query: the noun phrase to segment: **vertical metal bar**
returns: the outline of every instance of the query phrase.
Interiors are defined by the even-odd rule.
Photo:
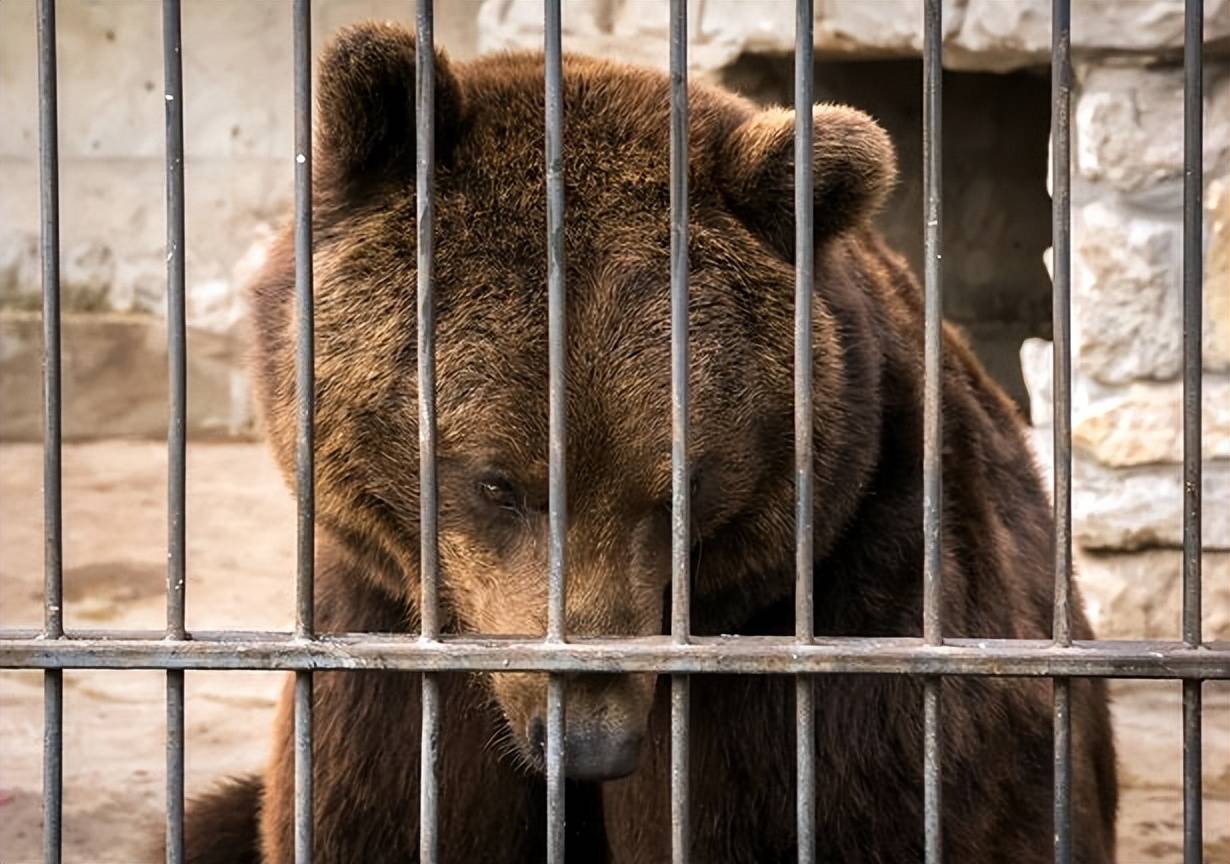
[[[294,752],[295,798],[294,832],[295,864],[312,864],[314,844],[313,801],[313,680],[311,672],[299,671],[295,673],[294,700]]]
[[[434,10],[432,0],[416,0],[416,177],[418,378],[419,414],[421,632],[424,639],[436,639],[439,634],[438,609],[438,514],[436,464],[434,269],[434,202],[433,185],[435,161],[434,141],[435,99]]]
[[[420,529],[420,606],[421,638],[431,641],[439,637],[438,597],[438,496],[436,452],[434,277],[434,182],[435,154],[434,143],[435,97],[434,4],[429,0],[416,0],[416,177],[418,382],[419,406]],[[422,864],[435,864],[439,856],[438,817],[439,784],[438,747],[440,712],[439,678],[433,673],[422,675],[421,715],[419,823],[419,859]]]
[[[167,616],[166,634],[168,639],[185,639],[185,604],[186,416],[187,394],[185,299],[183,92],[182,86],[181,13],[179,0],[163,0],[162,6],[166,150],[167,262],[167,326],[169,397],[168,456],[168,509]],[[166,674],[166,862],[180,864],[184,857],[184,671],[168,670]]]
[[[1071,644],[1071,621],[1069,591],[1072,561],[1071,519],[1071,352],[1070,277],[1070,112],[1072,77],[1070,57],[1070,0],[1053,0],[1052,45],[1052,136],[1053,194],[1052,199],[1054,276],[1053,299],[1054,358],[1053,362],[1054,416],[1054,514],[1056,537],[1054,552],[1054,640],[1061,645]]]
[[[61,400],[59,186],[55,0],[39,0],[37,19],[39,108],[40,190],[44,352],[44,555],[45,559],[44,636],[50,639],[63,638],[62,504],[61,499]],[[43,760],[44,862],[55,864],[61,860],[63,704],[63,679],[61,670],[48,670],[44,676],[44,727]]]
[[[672,476],[672,609],[671,632],[674,643],[686,643],[690,637],[690,476],[687,452],[689,425],[689,269],[688,142],[689,122],[687,72],[687,0],[670,0],[670,61],[671,289]],[[672,862],[684,864],[689,860],[690,777],[689,756],[690,678],[681,674],[671,676],[671,796]]]
[[[311,0],[293,0],[295,151],[295,285],[297,320],[297,394],[298,406],[297,457],[298,529],[295,636],[301,639],[314,638],[314,426],[315,402],[312,203],[311,90]],[[311,864],[313,853],[313,684],[310,670],[296,671],[294,694],[295,799],[295,861],[299,864]]]
[[[794,415],[796,502],[796,567],[795,594],[796,640],[810,643],[814,636],[813,597],[813,433],[812,356],[812,295],[814,279],[813,191],[813,125],[814,17],[812,0],[797,0],[795,43],[795,252]],[[815,730],[813,678],[800,675],[796,680],[796,826],[799,864],[811,864],[815,859]]]
[[[923,521],[924,547],[923,598],[923,628],[926,644],[942,645],[942,521],[943,511],[942,460],[942,400],[943,372],[942,318],[942,0],[927,0],[924,6],[923,105],[925,291]],[[940,679],[929,678],[924,681],[924,828],[925,860],[930,864],[938,864],[942,859],[942,723]]]
[[[1183,640],[1192,648],[1201,645],[1202,558],[1202,295],[1203,100],[1202,87],[1203,0],[1185,0],[1184,97],[1183,282],[1184,421]],[[1201,680],[1183,681],[1184,734],[1183,745],[1184,829],[1184,864],[1199,864],[1202,860],[1202,777]]]
[[[924,536],[924,637],[927,644],[936,645],[942,642],[942,419],[942,124],[942,41],[941,0],[925,0],[924,25],[923,133],[925,218],[924,231],[925,258],[924,281],[925,300],[924,475],[923,508]]]
[[[547,197],[549,392],[549,552],[547,641],[565,641],[566,551],[567,512],[566,483],[566,441],[567,437],[565,273],[562,56],[560,0],[544,0],[545,115],[545,151]],[[565,702],[564,681],[559,675],[550,676],[548,688],[547,759],[547,859],[550,864],[564,864],[564,830]]]
[[[1052,0],[1052,177],[1053,269],[1053,387],[1054,519],[1055,527],[1053,640],[1064,647],[1071,643],[1070,586],[1072,566],[1071,513],[1072,458],[1071,453],[1071,372],[1070,217],[1071,213],[1070,172],[1071,133],[1070,128],[1072,73],[1070,54],[1070,0]],[[1054,796],[1053,819],[1055,862],[1071,864],[1071,755],[1070,680],[1058,677],[1053,683],[1054,715]]]

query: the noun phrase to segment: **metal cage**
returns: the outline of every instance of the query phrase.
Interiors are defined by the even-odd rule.
[[[1182,641],[1073,641],[1070,628],[1071,532],[1070,123],[1071,111],[1070,0],[1053,0],[1051,65],[1054,277],[1054,605],[1053,640],[945,639],[940,611],[941,467],[941,0],[922,0],[925,284],[924,604],[922,638],[815,638],[813,629],[811,392],[812,162],[813,1],[797,0],[795,64],[796,313],[795,318],[796,628],[795,637],[693,637],[689,632],[687,434],[688,262],[686,1],[670,2],[671,337],[673,499],[672,611],[670,635],[649,638],[568,640],[564,625],[566,472],[561,1],[545,0],[546,122],[549,312],[550,495],[549,624],[544,641],[441,636],[438,619],[432,264],[434,95],[433,3],[417,1],[417,206],[422,575],[421,635],[316,635],[313,622],[314,464],[310,1],[293,0],[295,149],[295,276],[298,317],[298,558],[294,633],[185,631],[185,520],[186,372],[182,78],[179,0],[162,0],[166,125],[168,347],[170,385],[167,620],[165,632],[65,632],[62,605],[60,299],[55,0],[38,0],[38,31],[45,413],[45,624],[42,632],[0,630],[0,668],[45,669],[44,784],[44,861],[61,860],[63,669],[161,669],[166,671],[167,862],[183,861],[185,669],[294,670],[295,847],[298,864],[312,862],[312,678],[313,670],[397,669],[423,672],[420,862],[439,860],[437,751],[440,719],[437,672],[476,670],[549,672],[547,740],[547,861],[564,862],[564,673],[650,671],[670,675],[672,860],[688,861],[689,675],[711,673],[794,674],[797,682],[797,831],[799,864],[815,862],[813,675],[857,672],[923,677],[925,861],[941,862],[942,676],[1046,676],[1054,681],[1054,861],[1072,861],[1070,677],[1182,679],[1183,692],[1184,862],[1201,862],[1201,683],[1207,679],[1230,679],[1230,643],[1201,639],[1201,396],[1202,0],[1186,0],[1183,206],[1184,552]]]

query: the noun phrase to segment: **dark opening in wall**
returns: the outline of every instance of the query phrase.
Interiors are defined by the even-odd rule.
[[[1051,241],[1051,204],[1046,185],[1050,108],[1050,83],[1045,69],[1002,74],[945,71],[943,79],[943,280],[945,316],[964,329],[986,368],[1028,414],[1026,393],[1019,365],[1019,346],[1028,337],[1051,338],[1051,283],[1042,258]],[[890,132],[898,151],[900,183],[879,221],[891,244],[906,255],[922,278],[922,201],[921,60],[858,60],[816,63],[814,81],[815,100],[848,103],[872,114]],[[790,105],[793,99],[793,61],[788,57],[747,56],[725,70],[722,83],[758,101]]]

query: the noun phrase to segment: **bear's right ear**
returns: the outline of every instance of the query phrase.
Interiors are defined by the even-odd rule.
[[[325,175],[346,185],[381,182],[394,177],[402,179],[414,176],[416,128],[415,113],[415,77],[416,47],[414,35],[398,24],[369,22],[343,29],[328,47],[320,60],[318,109],[319,115],[317,150]],[[437,49],[435,60],[435,149],[438,158],[447,158],[460,126],[463,104],[461,89],[446,56]]]
[[[869,115],[847,106],[819,104],[812,109],[813,137],[812,167],[813,181],[813,242],[819,243],[873,216],[893,188],[896,176],[896,160],[893,146],[886,132]],[[727,137],[722,148],[718,179],[734,211],[788,257],[793,257],[795,242],[794,210],[795,112],[784,109],[765,109],[743,120]]]

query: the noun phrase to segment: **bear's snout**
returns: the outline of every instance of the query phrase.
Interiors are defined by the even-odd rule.
[[[626,777],[637,769],[646,734],[656,680],[654,674],[594,674],[565,676],[565,774],[570,780],[605,781]],[[547,676],[527,672],[493,676],[493,684],[510,730],[527,765],[545,773],[547,765]]]
[[[571,779],[591,781],[605,781],[623,778],[633,773],[638,764],[644,736],[642,730],[623,727],[612,728],[585,718],[578,722],[565,722],[565,775]],[[536,716],[531,720],[528,736],[531,746],[546,764],[546,724],[544,716]]]

